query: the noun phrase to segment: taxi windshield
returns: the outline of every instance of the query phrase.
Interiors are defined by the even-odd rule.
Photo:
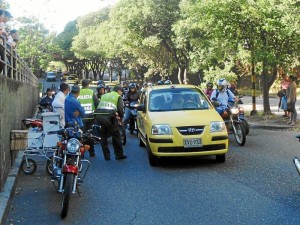
[[[164,89],[152,90],[149,97],[149,111],[170,111],[193,110],[200,110],[209,109],[209,104],[205,96],[198,89],[194,88],[195,89],[189,88],[171,88],[169,89]]]

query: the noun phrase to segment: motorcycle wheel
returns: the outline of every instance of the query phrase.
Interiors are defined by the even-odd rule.
[[[21,163],[21,169],[23,173],[29,175],[35,173],[36,169],[37,169],[37,165],[35,161],[32,159],[27,159],[28,164],[27,166],[26,159],[23,159]]]
[[[294,164],[299,175],[300,175],[300,163],[298,158],[296,156],[293,160]]]
[[[124,128],[122,127],[124,126],[120,126],[119,128],[120,132],[120,136],[122,145],[125,145],[127,141],[126,134],[126,132]]]
[[[51,177],[53,174],[53,161],[52,163],[53,157],[51,157],[47,160],[46,167],[46,171]]]
[[[72,192],[72,188],[74,179],[74,174],[69,173],[71,174],[65,174],[64,190],[62,196],[62,206],[61,217],[62,219],[66,218],[68,211],[69,206],[70,196]]]
[[[244,119],[242,120],[241,121],[244,127],[245,131],[245,135],[248,135],[249,133],[250,127],[249,129],[249,124],[247,120]]]
[[[236,141],[239,146],[244,146],[246,141],[246,137],[245,130],[242,124],[238,122],[236,122],[232,125],[234,126],[233,129],[234,136]]]

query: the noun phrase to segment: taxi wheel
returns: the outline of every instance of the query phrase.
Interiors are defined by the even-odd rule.
[[[151,166],[155,167],[159,165],[159,158],[154,155],[153,154],[149,146],[148,141],[147,142],[147,151],[149,163]]]
[[[138,142],[140,147],[145,147],[145,145],[141,138],[139,131],[137,132]]]
[[[216,156],[216,161],[220,163],[224,163],[226,158],[225,154],[219,154],[217,155]]]

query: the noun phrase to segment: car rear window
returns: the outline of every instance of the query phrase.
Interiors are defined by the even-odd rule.
[[[208,101],[204,95],[201,91],[195,88],[171,88],[167,89],[152,90],[149,97],[149,111],[170,111],[191,110],[202,110],[209,109],[209,105]]]

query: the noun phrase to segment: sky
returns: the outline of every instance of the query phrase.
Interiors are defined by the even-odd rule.
[[[91,12],[97,11],[103,7],[114,4],[118,0],[7,0],[10,6],[9,10],[14,18],[21,17],[29,17],[33,16],[39,19],[40,23],[44,24],[45,28],[51,31],[59,33],[63,31],[66,24],[71,21],[75,20],[78,16],[83,16]],[[12,24],[15,24],[15,21],[12,21]],[[16,29],[18,27],[12,27]]]

